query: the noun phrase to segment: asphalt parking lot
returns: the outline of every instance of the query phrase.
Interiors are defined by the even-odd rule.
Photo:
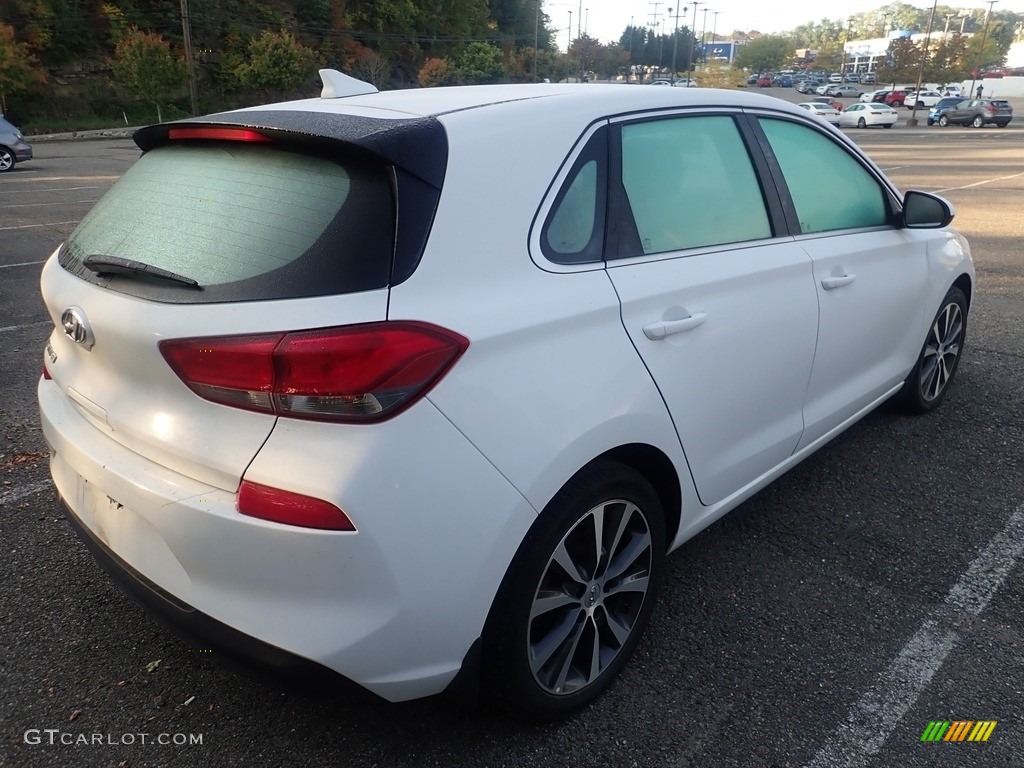
[[[139,155],[130,139],[37,143],[36,158],[0,178],[0,522],[0,738],[0,766],[436,766],[708,766],[870,766],[1024,766],[1024,361],[1024,117],[1022,112],[1007,129],[909,128],[849,132],[900,187],[936,191],[950,199],[959,211],[954,223],[970,240],[979,274],[967,345],[955,387],[939,412],[915,419],[881,409],[670,556],[660,606],[637,655],[610,692],[584,713],[565,723],[541,726],[515,723],[471,706],[432,700],[400,705],[283,694],[228,671],[154,622],[113,586],[66,524],[47,479],[46,449],[36,422],[35,385],[50,324],[37,293],[41,264],[105,190]],[[932,721],[995,721],[988,742],[922,742],[921,737]]]

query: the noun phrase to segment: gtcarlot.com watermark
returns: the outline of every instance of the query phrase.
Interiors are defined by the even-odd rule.
[[[35,746],[39,745],[52,746],[60,745],[71,746],[120,746],[143,745],[178,746],[194,746],[203,744],[203,733],[165,733],[127,732],[119,734],[95,732],[75,732],[53,728],[29,729],[23,733],[24,744]]]

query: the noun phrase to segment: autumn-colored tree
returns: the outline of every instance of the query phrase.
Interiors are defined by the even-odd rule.
[[[318,53],[299,42],[290,33],[265,31],[249,43],[244,60],[236,66],[234,73],[241,85],[258,91],[283,93],[315,81],[316,72],[322,63]]]
[[[390,80],[391,66],[385,58],[372,49],[363,48],[352,64],[351,69],[352,76],[372,84],[379,89],[384,88]]]
[[[434,87],[455,84],[459,77],[457,68],[446,59],[433,57],[427,59],[419,71],[417,81],[422,87]]]
[[[161,102],[171,97],[186,85],[186,69],[184,61],[171,53],[169,43],[158,34],[145,32],[135,27],[128,27],[117,43],[114,56],[109,62],[114,80],[128,92],[153,104],[156,108],[158,122],[162,122]]]
[[[0,22],[0,113],[7,113],[7,97],[27,93],[45,84],[47,79],[45,71],[38,67],[38,61],[30,52],[27,44],[16,42],[13,28]]]

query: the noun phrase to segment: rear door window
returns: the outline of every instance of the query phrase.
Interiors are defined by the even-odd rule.
[[[106,194],[71,234],[60,256],[61,264],[70,271],[124,293],[173,302],[203,302],[297,297],[354,292],[387,286],[394,240],[395,209],[387,166],[359,159],[335,159],[274,146],[236,142],[193,141],[161,146],[146,153]],[[82,265],[93,254],[134,260],[198,281],[198,290],[168,282],[114,276],[98,277]]]

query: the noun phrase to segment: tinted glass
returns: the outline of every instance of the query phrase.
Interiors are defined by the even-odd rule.
[[[761,124],[780,165],[795,206],[802,232],[807,233],[887,225],[889,217],[885,191],[871,173],[854,157],[828,137],[806,126],[782,120],[762,119]]]
[[[727,115],[658,120],[624,125],[622,129],[622,182],[636,226],[642,253],[646,254],[767,238],[772,234],[763,196],[748,153],[733,119]]]
[[[338,162],[307,154],[236,142],[187,142],[161,147],[146,153],[104,196],[71,234],[60,260],[63,266],[82,275],[81,261],[94,254],[131,259],[192,278],[205,289],[187,300],[196,301],[312,295],[383,287],[387,282],[393,236],[393,205],[386,171],[363,163]],[[139,286],[120,280],[110,287],[134,293]],[[240,296],[232,292],[231,286],[246,285]],[[272,278],[260,284],[261,275]]]
[[[596,218],[597,190],[597,162],[591,159],[579,168],[573,180],[554,210],[544,235],[546,246],[558,261],[562,261],[584,250],[593,237]]]

